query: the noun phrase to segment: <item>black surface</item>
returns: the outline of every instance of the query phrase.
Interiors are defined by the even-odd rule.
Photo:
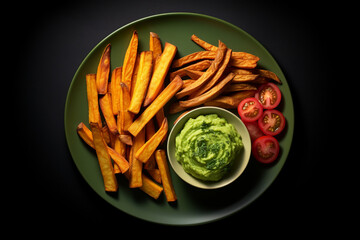
[[[299,3],[273,3],[269,1],[133,1],[91,1],[71,2],[25,3],[14,8],[21,20],[10,30],[18,44],[9,44],[15,62],[13,72],[19,82],[11,86],[19,102],[17,114],[22,131],[20,135],[23,146],[16,152],[22,156],[16,167],[22,172],[16,195],[10,195],[16,210],[11,222],[27,228],[30,233],[43,233],[45,229],[51,229],[53,236],[60,234],[88,233],[92,234],[104,232],[116,234],[118,239],[125,237],[124,232],[134,232],[138,234],[150,233],[161,236],[157,231],[176,228],[146,222],[130,216],[112,207],[95,193],[82,178],[73,162],[67,147],[64,130],[64,106],[67,92],[73,76],[82,61],[95,45],[113,31],[134,20],[154,14],[180,11],[207,14],[227,21],[245,30],[263,44],[280,65],[291,88],[295,111],[295,127],[293,143],[287,162],[277,179],[265,193],[248,207],[222,220],[209,224],[188,228],[201,232],[244,232],[258,236],[263,233],[274,237],[280,232],[285,237],[287,229],[292,234],[306,235],[316,228],[319,233],[328,231],[326,223],[336,222],[336,194],[331,191],[339,187],[331,176],[329,159],[339,153],[326,151],[331,136],[324,124],[325,116],[331,108],[328,102],[334,84],[328,64],[333,56],[329,51],[334,34],[329,35],[334,23],[334,12],[332,8],[325,10],[322,5]]]

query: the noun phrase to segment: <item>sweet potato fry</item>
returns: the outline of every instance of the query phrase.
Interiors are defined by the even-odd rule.
[[[147,93],[144,102],[144,107],[148,106],[151,102],[152,103],[159,93],[163,85],[166,76],[170,67],[172,61],[177,51],[177,47],[176,46],[166,42],[165,45],[163,52],[160,57],[160,58],[159,62],[157,66],[154,70],[152,77],[149,84]]]
[[[179,103],[181,107],[187,107],[185,108],[198,106],[210,100],[215,98],[222,93],[222,91],[226,85],[226,84],[230,82],[234,76],[234,73],[231,73],[231,72],[215,86],[205,93],[197,97],[184,101],[180,101]]]
[[[256,74],[259,74],[259,76],[265,77],[265,78],[273,80],[281,84],[281,81],[275,73],[268,70],[260,69],[253,69],[252,72]]]
[[[155,129],[154,119],[153,117],[145,126],[145,132],[146,137],[145,138],[147,142],[156,132]],[[144,168],[145,169],[154,169],[156,165],[154,154],[153,154],[147,162],[145,163]]]
[[[203,60],[196,63],[190,65],[183,68],[181,68],[175,71],[170,73],[170,81],[172,81],[175,77],[175,76],[179,75],[181,77],[187,76],[188,73],[187,70],[191,70],[200,71],[209,68],[212,62],[211,60]]]
[[[217,83],[227,67],[230,60],[232,51],[231,49],[227,49],[226,54],[218,70],[212,78],[197,91],[192,94],[191,97],[192,98],[198,96],[199,96],[204,93],[210,89]]]
[[[160,173],[159,169],[153,168],[149,169],[146,169],[146,170],[149,174],[157,183],[161,184],[161,182],[162,182]],[[155,162],[155,157],[154,160]]]
[[[128,111],[127,110],[128,107],[130,103],[131,99],[130,93],[129,89],[125,83],[121,82],[120,84],[121,88],[120,101],[120,118],[118,121],[118,130],[119,128],[121,129],[120,134],[124,133],[123,132],[123,131],[127,131],[130,125],[132,124],[133,120],[134,114]]]
[[[112,134],[116,135],[118,132],[116,121],[114,115],[113,116],[112,106],[110,93],[106,93],[106,94],[99,98],[100,107],[106,122],[109,129]]]
[[[238,83],[249,82],[253,81],[258,78],[259,75],[257,74],[236,74],[233,79],[232,82],[234,83]]]
[[[205,102],[204,105],[207,106],[213,106],[222,107],[228,109],[236,109],[241,101],[246,98],[251,97],[253,97],[255,94],[256,90],[245,90],[247,91],[243,91],[235,93],[231,95],[225,96],[219,96],[216,98],[210,101]]]
[[[157,132],[136,152],[135,157],[135,158],[144,163],[148,161],[159,145],[164,137],[167,133],[168,129],[168,122],[166,118],[165,118],[161,126]]]
[[[90,125],[93,135],[93,141],[101,171],[103,178],[105,189],[105,191],[113,192],[117,192],[118,185],[109,153],[108,154],[107,146],[103,138],[101,130],[97,122],[91,122]]]
[[[102,123],[100,113],[98,99],[98,94],[96,84],[96,75],[94,74],[88,74],[87,73],[86,78],[87,96],[88,102],[89,122],[97,122],[99,125],[99,127],[102,127]]]
[[[179,102],[177,101],[172,103],[171,102],[169,109],[169,114],[172,114],[180,112],[185,110],[188,108],[180,106]]]
[[[205,49],[206,50],[211,51],[215,51],[213,52],[217,51],[217,47],[211,44],[210,44],[199,38],[194,34],[191,36],[191,40],[193,41],[201,47]]]
[[[150,32],[149,45],[149,50],[153,52],[153,60],[155,63],[156,58],[162,54],[162,48],[160,39],[158,35],[159,34],[153,33],[155,32]]]
[[[142,175],[142,183],[143,183],[139,190],[141,190],[150,196],[155,199],[158,199],[164,188],[158,185],[145,175]]]
[[[127,110],[135,114],[139,113],[142,104],[145,97],[146,92],[151,76],[153,65],[153,59],[152,55],[153,55],[152,51],[144,51],[140,54],[139,71],[137,74],[136,82],[134,88],[134,92],[137,93],[132,95],[130,104]]]
[[[120,86],[122,71],[122,67],[118,67],[113,70],[110,84],[111,88],[111,99],[112,105],[113,115],[117,115],[120,110],[120,96],[121,86]]]
[[[144,127],[165,104],[174,96],[177,91],[181,89],[183,83],[182,79],[178,76],[171,82],[170,82],[167,86],[158,96],[144,111],[132,124],[128,129],[128,130],[133,136],[137,136],[138,134]]]
[[[138,43],[138,35],[136,31],[134,31],[126,52],[125,57],[123,62],[122,77],[122,82],[126,84],[130,92],[131,88],[131,81],[134,69],[136,59],[137,55]]]
[[[195,35],[192,35],[191,40],[193,41],[201,47],[209,51],[217,51],[218,48],[215,46],[199,38]],[[250,59],[258,61],[260,58],[252,54],[244,52],[232,52],[231,58],[234,59]]]
[[[129,168],[129,164],[127,160],[123,157],[120,152],[116,151],[110,147],[108,146],[107,145],[107,149],[110,155],[110,156],[114,161],[120,168],[122,173],[125,173]],[[84,123],[80,123],[77,127],[77,132],[78,134],[90,147],[95,148],[94,146],[93,139],[93,135],[90,129],[87,128]],[[115,144],[115,149],[116,147],[116,142]]]
[[[163,185],[165,194],[166,197],[168,202],[172,202],[177,200],[177,197],[173,186],[171,177],[168,164],[166,157],[165,151],[163,150],[157,150],[155,153],[155,158],[158,165]]]
[[[176,98],[179,99],[191,94],[198,90],[201,87],[212,77],[219,68],[221,63],[225,56],[227,49],[226,45],[223,42],[219,41],[219,47],[215,58],[212,62],[210,66],[206,71],[196,82],[185,88],[176,94]]]
[[[97,89],[99,94],[105,94],[107,91],[109,74],[110,72],[110,56],[111,44],[108,44],[105,48],[97,68],[96,81]]]
[[[257,65],[258,60],[256,59],[246,59],[232,58],[230,62],[230,65],[234,67],[242,68],[247,69],[252,69],[256,67]]]
[[[132,143],[132,139],[131,135],[124,134],[120,134],[119,137],[120,141],[125,144],[128,145],[130,145],[131,147]]]
[[[186,69],[185,70],[185,74],[193,80],[196,80],[201,77],[204,73],[203,71],[192,70]]]
[[[224,93],[235,92],[249,90],[257,90],[257,87],[251,84],[242,83],[238,83],[232,84],[232,83],[228,85],[227,85],[224,91]]]
[[[143,129],[134,139],[133,146],[132,144],[131,150],[131,154],[132,156],[130,162],[130,170],[129,168],[130,173],[129,186],[131,188],[137,188],[142,186],[142,169],[143,163],[137,159],[135,157],[135,153],[144,145],[145,141],[145,129]]]
[[[174,60],[171,67],[174,68],[178,68],[183,66],[184,65],[195,61],[207,59],[215,59],[216,55],[216,52],[212,51],[198,51],[200,52],[195,52],[178,59]]]

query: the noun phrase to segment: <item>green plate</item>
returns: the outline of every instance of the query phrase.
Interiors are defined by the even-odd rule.
[[[101,41],[85,58],[78,69],[69,88],[65,106],[65,130],[68,146],[74,162],[81,174],[94,191],[117,209],[144,220],[158,223],[176,225],[189,225],[205,223],[221,219],[240,210],[258,198],[270,185],[279,173],[285,162],[289,152],[292,140],[294,127],[294,115],[292,98],[288,84],[279,66],[271,55],[257,40],[241,29],[225,21],[209,16],[191,13],[168,13],[148,17],[138,20],[120,28]],[[234,51],[245,51],[259,56],[260,60],[258,64],[260,68],[271,70],[277,74],[283,83],[280,87],[283,97],[280,108],[287,120],[287,126],[279,139],[281,150],[280,156],[277,162],[270,166],[265,166],[258,163],[252,157],[244,172],[235,182],[223,188],[214,190],[207,190],[195,188],[181,180],[171,169],[171,173],[178,200],[175,204],[168,204],[163,193],[157,201],[153,199],[138,189],[129,189],[127,180],[122,176],[118,176],[119,188],[118,192],[114,194],[105,193],[101,174],[95,152],[82,141],[76,132],[77,125],[81,122],[88,123],[88,115],[85,76],[88,73],[96,73],[97,65],[103,50],[107,44],[111,42],[111,69],[121,66],[131,35],[135,29],[139,35],[139,51],[148,50],[149,32],[154,32],[158,34],[163,44],[168,41],[178,47],[177,58],[202,49],[189,39],[193,33],[216,46],[219,39]],[[172,124],[179,114],[167,115],[169,122],[169,131],[172,129]],[[164,110],[167,111],[168,104]]]

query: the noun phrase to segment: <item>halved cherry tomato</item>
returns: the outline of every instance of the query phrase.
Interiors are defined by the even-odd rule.
[[[278,134],[284,129],[285,125],[285,118],[281,112],[277,110],[273,109],[272,110],[268,110],[264,111],[261,117],[259,118],[258,123],[259,127],[264,134],[274,136]]]
[[[256,140],[258,138],[262,136],[264,136],[264,134],[260,129],[258,125],[258,122],[244,122],[245,125],[248,130],[252,142]]]
[[[271,83],[268,83],[261,85],[255,95],[255,97],[262,105],[264,109],[272,109],[276,108],[279,104],[281,100],[281,92],[280,90],[275,84]]]
[[[263,112],[263,108],[262,106],[256,98],[252,97],[248,98],[246,98],[239,103],[238,107],[238,111],[239,115],[243,121],[248,122],[252,122],[258,120],[261,116]]]
[[[256,160],[257,160],[262,163],[268,164],[273,162],[277,159],[279,152],[280,149],[278,141],[273,137],[271,136],[262,136],[254,141],[252,147],[252,153]]]

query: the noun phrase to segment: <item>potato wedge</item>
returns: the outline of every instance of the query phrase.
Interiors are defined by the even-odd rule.
[[[219,68],[221,63],[225,56],[227,49],[226,45],[223,42],[219,41],[219,47],[215,58],[212,62],[210,66],[203,75],[192,84],[189,86],[183,89],[179,92],[176,95],[176,99],[180,99],[195,92],[196,91],[205,84],[206,84]]]
[[[110,93],[106,93],[106,94],[99,98],[100,107],[106,122],[109,129],[112,134],[116,135],[118,132],[116,121],[114,115],[113,116],[112,106]]]
[[[154,116],[176,93],[177,91],[181,89],[183,83],[182,79],[178,76],[171,82],[167,85],[167,86],[158,96],[143,112],[131,125],[128,129],[128,130],[133,136],[137,136],[139,133],[144,127]]]
[[[146,93],[151,76],[153,65],[153,55],[152,51],[144,51],[140,53],[139,71],[137,74],[136,82],[134,88],[134,93],[136,93],[132,95],[130,104],[127,110],[135,114],[139,113],[140,110]]]
[[[164,118],[164,120],[161,126],[157,132],[136,152],[135,157],[135,158],[144,163],[148,161],[159,145],[164,137],[167,133],[168,129],[168,122],[166,118]]]
[[[99,94],[104,94],[107,92],[108,82],[110,70],[110,56],[111,44],[108,44],[105,48],[103,52],[102,56],[99,62],[96,75],[96,81],[97,89]]]
[[[96,75],[94,74],[88,74],[87,73],[86,78],[87,95],[88,103],[89,122],[97,122],[100,128],[101,126],[102,128],[102,123],[100,113],[98,99],[98,95],[96,83]]]
[[[131,39],[124,57],[122,75],[122,82],[126,84],[129,90],[130,92],[131,90],[131,82],[135,64],[137,55],[138,45],[138,35],[136,31],[133,31],[132,37]]]
[[[138,135],[134,138],[133,144],[131,147],[131,154],[132,156],[130,162],[130,167],[129,172],[130,170],[129,187],[132,188],[137,188],[142,186],[142,171],[143,163],[137,159],[135,157],[135,153],[144,145],[145,141],[145,129],[142,129]]]
[[[111,148],[112,147],[107,146],[107,149],[110,155],[110,156],[114,161],[120,168],[122,173],[125,173],[129,168],[129,164],[128,162],[120,152]],[[81,122],[77,127],[77,132],[78,134],[90,147],[95,148],[94,146],[93,139],[93,135],[91,130],[87,128],[85,124]],[[116,147],[116,141],[115,143],[115,149]]]
[[[193,107],[198,106],[210,100],[215,98],[222,93],[226,84],[230,82],[234,76],[234,75],[235,74],[230,72],[226,77],[221,80],[218,84],[205,93],[197,97],[184,101],[179,101],[180,106],[188,108],[189,107]]]
[[[174,187],[173,186],[171,177],[167,160],[165,151],[163,150],[157,150],[155,153],[155,158],[158,165],[163,185],[166,198],[168,202],[172,202],[177,200],[177,198]]]
[[[104,139],[102,135],[101,129],[98,124],[97,122],[91,122],[90,125],[93,135],[93,141],[101,171],[104,183],[105,191],[112,192],[116,192],[118,188],[118,185],[109,153],[107,149],[107,146]]]
[[[215,59],[216,55],[216,52],[212,51],[198,51],[200,52],[195,52],[178,59],[174,60],[171,67],[173,68],[177,68],[181,67],[186,64],[188,64],[195,61],[207,59]]]
[[[163,85],[166,76],[170,67],[171,63],[174,58],[177,51],[177,47],[176,46],[166,42],[165,45],[163,52],[160,57],[159,63],[158,63],[156,68],[155,68],[150,81],[147,92],[144,102],[144,107],[148,106],[151,102],[152,103],[159,93]]]

